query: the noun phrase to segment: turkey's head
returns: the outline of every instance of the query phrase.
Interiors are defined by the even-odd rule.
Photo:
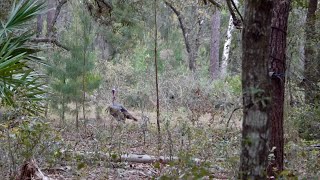
[[[114,104],[115,99],[116,97],[115,98],[116,89],[114,87],[112,90],[112,103]]]

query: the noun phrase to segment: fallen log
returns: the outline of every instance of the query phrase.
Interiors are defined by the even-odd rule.
[[[113,154],[98,152],[89,152],[71,151],[63,151],[62,153],[66,154],[67,155],[73,155],[83,157],[90,157],[94,156],[102,160],[108,160],[114,162],[124,162],[143,163],[150,163],[159,162],[165,164],[166,164],[173,161],[179,161],[179,158],[174,156],[173,157],[167,156],[155,156],[144,154],[125,154],[121,155]],[[202,162],[204,162],[197,158],[193,158],[191,159],[194,163],[198,164]]]
[[[171,157],[167,156],[156,156],[144,154],[132,154],[134,153],[120,155],[107,153],[99,152],[88,152],[72,151],[69,150],[61,152],[67,156],[77,156],[85,159],[86,158],[96,158],[102,161],[119,162],[141,163],[155,163],[157,162],[163,164],[167,164],[171,162],[179,162],[180,158],[175,156]],[[212,172],[223,173],[228,173],[228,171],[221,167],[216,165],[211,165],[210,168]],[[200,158],[191,158],[191,160],[195,165],[199,165],[202,163],[207,162],[209,161],[198,159]]]
[[[137,154],[128,154],[124,155],[121,155],[121,156],[120,160],[123,161],[128,162],[145,163],[149,163],[160,162],[166,164],[172,161],[177,161],[180,159],[177,157],[172,157],[162,156],[156,157],[158,156],[153,156],[145,154],[141,155]],[[196,158],[191,159],[196,163],[200,163],[200,160]]]

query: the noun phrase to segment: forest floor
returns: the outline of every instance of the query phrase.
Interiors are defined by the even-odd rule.
[[[239,147],[239,139],[241,123],[239,120],[232,120],[233,127],[227,130],[224,123],[221,118],[213,123],[209,121],[211,115],[207,114],[203,115],[195,125],[189,122],[179,120],[179,116],[172,116],[173,122],[161,122],[161,147],[158,151],[158,136],[156,124],[156,113],[150,113],[132,112],[137,117],[145,117],[136,122],[129,120],[124,123],[117,122],[107,115],[99,120],[91,119],[86,126],[82,125],[78,131],[74,126],[75,123],[68,123],[62,127],[54,121],[55,127],[61,134],[61,140],[65,149],[60,149],[61,153],[59,160],[55,161],[54,166],[50,167],[42,168],[44,173],[49,177],[53,179],[151,179],[160,177],[188,179],[197,175],[204,177],[215,177],[215,179],[227,179],[233,176],[233,171],[237,164],[239,153],[233,150]],[[144,163],[122,161],[122,162],[111,160],[126,154],[147,155],[158,157],[158,155],[170,157],[170,156],[179,157],[179,161],[167,163],[163,163],[159,161]],[[210,162],[210,164],[200,163],[189,164],[193,158],[197,158],[202,162]],[[211,171],[203,171],[204,166]]]
[[[133,111],[132,114],[139,119],[137,123],[128,119],[125,123],[115,121],[107,112],[103,113],[100,119],[95,118],[95,114],[87,114],[88,118],[87,122],[80,120],[78,130],[75,125],[75,118],[70,116],[66,118],[67,122],[61,123],[55,115],[50,118],[48,135],[53,137],[47,137],[38,142],[39,151],[34,151],[38,166],[45,176],[51,179],[95,179],[99,180],[110,179],[224,179],[236,179],[240,158],[241,123],[241,110],[236,112],[231,116],[231,112],[216,114],[213,122],[210,114],[203,114],[197,122],[193,123],[189,120],[185,113],[177,112],[162,112],[160,139],[157,132],[156,113]],[[307,179],[319,179],[320,159],[320,147],[312,145],[319,145],[320,141],[307,141],[299,139],[296,131],[286,128],[285,139],[285,164],[286,170],[281,174],[287,177],[297,177]],[[23,155],[23,151],[16,150],[15,152]],[[44,152],[41,144],[46,146]]]

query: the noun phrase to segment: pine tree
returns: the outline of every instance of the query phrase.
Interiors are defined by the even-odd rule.
[[[70,49],[67,55],[57,55],[56,63],[61,64],[57,68],[61,67],[63,69],[56,70],[55,79],[52,85],[53,89],[56,93],[56,102],[60,102],[60,109],[62,113],[60,117],[64,117],[64,113],[66,112],[66,103],[75,103],[76,107],[73,112],[76,114],[76,126],[79,127],[79,108],[82,107],[83,119],[86,120],[86,95],[99,87],[100,81],[100,77],[94,73],[96,55],[93,46],[93,41],[95,33],[93,22],[88,13],[83,7],[80,2],[73,2],[73,17],[72,22],[69,28],[63,36],[63,40]]]

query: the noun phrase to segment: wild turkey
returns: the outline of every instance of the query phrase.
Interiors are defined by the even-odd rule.
[[[115,99],[116,99],[115,95],[116,91],[115,89],[112,89],[112,105],[109,106],[108,109],[111,115],[118,121],[126,122],[124,121],[127,119],[131,119],[135,121],[138,121],[138,119],[131,115],[126,108],[125,108],[120,104],[115,103]]]

